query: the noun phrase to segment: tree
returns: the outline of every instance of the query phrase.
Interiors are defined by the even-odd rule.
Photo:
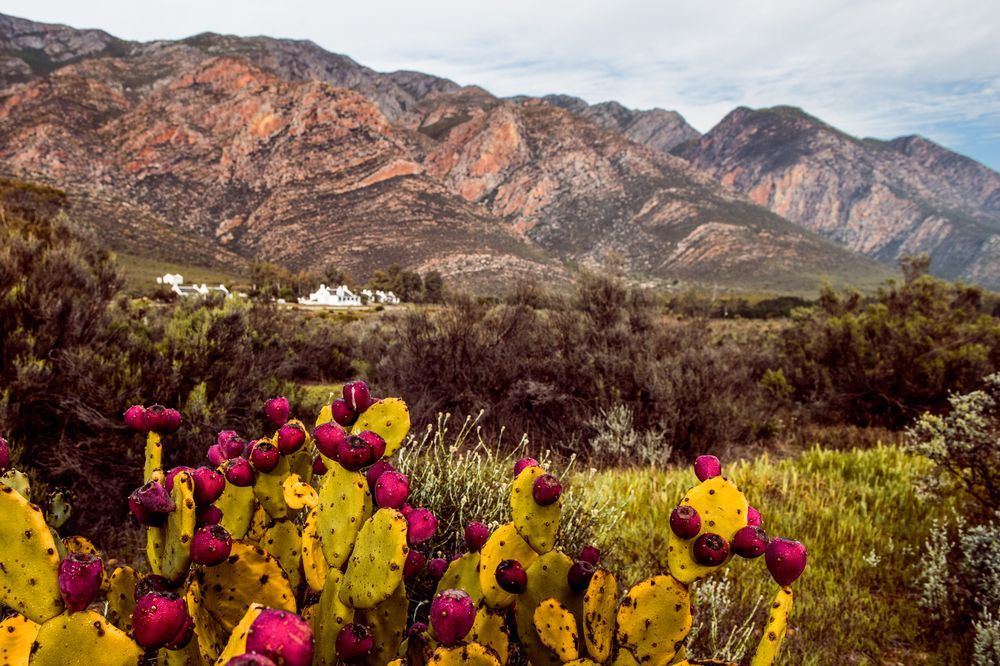
[[[904,254],[899,257],[898,264],[904,276],[904,283],[909,284],[918,278],[929,274],[931,263],[931,258],[929,254],[925,253],[921,253],[916,255]]]
[[[426,303],[441,303],[444,299],[444,282],[440,273],[436,271],[430,271],[423,276],[423,297]]]

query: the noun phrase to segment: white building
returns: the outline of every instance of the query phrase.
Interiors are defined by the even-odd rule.
[[[321,305],[331,307],[352,307],[361,306],[361,297],[355,294],[345,285],[339,286],[332,290],[328,288],[325,284],[321,284],[318,290],[310,294],[308,298],[299,298],[298,303],[305,305]]]
[[[204,283],[200,284],[186,285],[183,284],[183,276],[179,274],[165,274],[164,276],[156,278],[157,285],[170,285],[170,291],[182,297],[188,297],[207,296],[211,294],[218,294],[226,297],[230,297],[231,293],[225,286],[221,284],[216,287],[212,287],[208,286]]]
[[[391,291],[387,291],[377,290],[373,291],[369,289],[363,289],[360,294],[365,297],[367,303],[389,304],[394,305],[400,303],[400,299]]]

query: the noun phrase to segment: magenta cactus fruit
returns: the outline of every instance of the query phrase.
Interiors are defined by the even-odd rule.
[[[198,527],[209,525],[216,525],[220,523],[223,517],[223,512],[215,505],[199,506],[196,511],[196,523]]]
[[[354,414],[359,415],[367,409],[371,405],[372,401],[370,391],[368,385],[363,381],[358,380],[344,385],[343,390],[344,401]]]
[[[579,559],[596,566],[599,563],[601,555],[601,551],[594,545],[586,545],[581,550]]]
[[[348,428],[353,425],[357,418],[357,416],[344,399],[339,398],[332,401],[331,406],[331,412],[333,420],[344,428]]]
[[[426,632],[428,628],[427,624],[422,622],[414,622],[408,629],[406,633],[406,637],[410,637]]]
[[[499,587],[509,593],[516,594],[520,594],[524,592],[527,586],[527,574],[520,562],[512,559],[508,559],[500,562],[495,571],[495,578]]]
[[[693,556],[696,562],[705,566],[716,566],[721,564],[725,561],[729,554],[729,544],[722,536],[712,533],[704,533],[695,542],[693,548]]]
[[[168,492],[173,492],[174,480],[177,475],[182,472],[193,473],[194,469],[186,466],[178,466],[170,469],[164,476],[163,484]]]
[[[186,647],[193,638],[195,627],[193,619],[189,613],[184,624],[178,633],[165,647],[169,650],[180,650]]]
[[[336,638],[335,645],[337,656],[346,663],[355,663],[360,661],[370,654],[374,646],[374,640],[370,630],[366,625],[352,622],[345,625]]]
[[[226,482],[224,475],[213,469],[208,467],[200,467],[192,472],[194,483],[194,496],[196,503],[200,506],[206,506],[212,504],[224,493]]]
[[[6,439],[0,437],[0,473],[5,472],[10,466],[10,452],[9,445]]]
[[[535,467],[539,466],[539,462],[535,458],[525,457],[516,461],[514,467],[514,477],[516,478],[526,467]]]
[[[371,492],[374,493],[377,481],[384,472],[395,471],[392,465],[387,460],[379,460],[372,465],[366,472],[366,478]]]
[[[429,509],[425,508],[418,508],[412,510],[406,517],[408,525],[408,532],[407,536],[409,544],[413,546],[423,543],[432,538],[436,532],[438,523],[437,519]]]
[[[177,410],[169,409],[159,404],[146,408],[146,425],[149,430],[162,434],[172,434],[178,430],[181,422],[181,415]]]
[[[410,486],[408,476],[396,471],[390,471],[382,474],[376,482],[375,491],[375,498],[379,507],[397,509],[404,505],[409,495]]]
[[[146,408],[141,405],[132,405],[124,412],[123,417],[125,425],[130,429],[139,432],[148,432],[150,428],[147,422],[146,413]]]
[[[403,574],[405,579],[409,579],[420,573],[423,569],[426,563],[426,556],[415,549],[410,548],[404,564]]]
[[[553,504],[558,501],[562,491],[562,486],[558,479],[550,474],[545,474],[535,479],[532,488],[532,495],[536,503],[542,506],[547,506]]]
[[[309,666],[312,661],[314,649],[313,633],[309,624],[300,615],[287,611],[268,608],[263,610],[251,625],[247,635],[246,648],[248,652],[263,654],[276,663],[285,666]]]
[[[271,659],[263,655],[252,653],[245,653],[245,654],[234,657],[227,662],[225,666],[278,666]]]
[[[581,592],[587,589],[596,570],[595,564],[582,560],[578,560],[572,565],[568,571],[567,576],[569,587],[574,591]]]
[[[447,570],[449,563],[445,558],[437,557],[439,558],[434,558],[428,561],[427,568],[428,573],[432,580],[437,581],[441,579]]]
[[[671,529],[675,535],[682,539],[691,539],[698,535],[701,529],[701,519],[696,509],[688,505],[681,504],[677,506],[672,512],[669,521]]]
[[[359,437],[371,446],[372,453],[371,462],[373,463],[381,459],[384,455],[386,448],[386,441],[379,435],[372,431],[363,431],[358,434]]]
[[[769,542],[766,532],[760,527],[754,527],[746,526],[737,531],[733,538],[731,545],[732,551],[741,557],[751,559],[763,555]]]
[[[350,435],[338,445],[337,449],[336,460],[345,468],[350,471],[357,471],[374,462],[372,445],[360,437],[354,435]]]
[[[69,555],[61,562],[58,573],[58,586],[66,608],[69,612],[78,612],[86,609],[94,599],[100,589],[103,578],[104,569],[102,560],[93,554],[79,553],[74,553]]]
[[[344,428],[333,422],[327,422],[316,427],[313,433],[313,438],[317,447],[321,453],[332,460],[336,460],[338,448],[342,442],[346,441],[349,435]]]
[[[747,515],[747,526],[754,527],[762,526],[763,521],[761,513],[754,506],[748,506]]]
[[[281,454],[279,448],[267,441],[261,440],[254,442],[251,447],[249,455],[249,459],[255,470],[259,472],[266,473],[273,471],[279,463]]]
[[[328,469],[321,455],[315,456],[313,461],[312,468],[314,476],[320,476],[325,475]]]
[[[236,431],[229,430],[218,432],[216,443],[221,449],[226,459],[236,458],[244,454],[247,446],[245,441],[239,435]]]
[[[211,466],[217,468],[223,464],[228,459],[222,447],[218,444],[214,444],[207,450],[207,458]]]
[[[720,459],[713,455],[701,455],[696,458],[694,465],[694,470],[697,477],[701,482],[721,475],[722,471]]]
[[[247,487],[253,485],[255,477],[254,471],[249,462],[244,458],[237,458],[226,461],[222,467],[227,481],[238,487]]]
[[[271,424],[277,427],[284,425],[288,420],[290,412],[290,408],[289,401],[284,396],[279,396],[266,401],[264,409],[267,417]]]
[[[476,605],[472,598],[463,590],[449,589],[436,594],[432,601],[429,619],[435,635],[440,643],[446,646],[451,646],[464,638],[472,628],[476,614]]]
[[[400,513],[402,514],[404,518],[408,518],[415,509],[408,503],[403,505],[403,506],[399,508]]]
[[[188,629],[189,618],[185,600],[172,592],[150,592],[138,599],[132,617],[133,637],[138,644],[147,649],[155,650],[166,646],[183,637]]]
[[[135,490],[130,496],[128,500],[130,511],[139,523],[144,526],[161,526],[165,524],[168,514],[176,509],[176,505],[163,485],[155,481],[152,481]]]
[[[207,566],[215,566],[220,564],[228,558],[232,549],[232,538],[229,532],[219,524],[203,526],[195,532],[190,545],[190,559],[196,564]]]
[[[281,426],[278,432],[277,439],[278,450],[284,455],[288,455],[296,452],[302,447],[306,440],[306,433],[303,427],[296,423],[288,423]]]
[[[471,552],[476,552],[480,550],[489,538],[490,534],[490,530],[484,523],[477,521],[472,521],[466,527],[464,533],[464,537],[467,549]]]
[[[803,572],[807,562],[807,552],[805,546],[800,542],[784,538],[778,537],[768,543],[765,554],[765,563],[773,579],[781,586],[788,586],[797,579]]]

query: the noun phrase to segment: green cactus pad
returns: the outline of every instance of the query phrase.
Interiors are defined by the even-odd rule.
[[[209,612],[205,604],[202,589],[197,579],[191,579],[186,592],[185,599],[188,612],[194,623],[194,632],[195,636],[192,642],[197,644],[197,648],[203,663],[212,664],[216,661],[227,642],[229,633]]]
[[[541,467],[533,466],[524,469],[514,481],[510,501],[512,512],[512,521],[521,537],[540,555],[547,553],[553,549],[559,527],[560,517],[560,500],[548,506],[539,505],[533,498],[533,485],[535,480],[546,473]]]
[[[252,487],[238,487],[228,482],[222,494],[216,501],[215,506],[222,512],[223,516],[220,524],[227,530],[234,539],[241,539],[245,538],[249,530],[256,506],[256,499]]]
[[[318,503],[318,495],[316,490],[301,478],[298,474],[292,473],[282,484],[284,502],[292,511],[297,511],[304,508],[313,509]]]
[[[0,571],[0,605],[5,605],[37,623],[42,623],[62,612],[63,604],[58,585],[58,573],[60,559],[56,543],[40,509],[10,487],[0,484],[0,561],[4,564]]]
[[[323,590],[323,585],[330,568],[323,552],[317,529],[318,511],[314,509],[307,514],[302,533],[302,563],[306,581],[310,589],[317,591]]]
[[[117,567],[109,579],[109,589],[107,595],[108,608],[107,617],[114,625],[123,631],[127,632],[131,631],[132,621],[132,616],[135,606],[135,592],[139,577],[135,570],[128,566]]]
[[[387,599],[373,608],[358,611],[357,621],[367,625],[371,631],[374,641],[374,648],[363,662],[369,666],[385,666],[396,657],[406,630],[409,605],[405,584],[402,580],[397,587]]]
[[[176,505],[176,509],[168,515],[161,558],[161,567],[160,574],[172,582],[178,582],[186,576],[190,565],[190,543],[196,529],[196,506],[194,498],[194,483],[190,473],[182,472],[175,476],[171,496]]]
[[[359,533],[345,573],[344,583],[339,598],[356,609],[372,608],[389,598],[402,581],[403,569],[409,549],[407,545],[407,521],[397,510],[384,508],[378,510],[363,526]]]
[[[483,594],[480,586],[479,577],[480,554],[476,552],[470,552],[464,554],[456,560],[451,561],[436,588],[435,594],[448,589],[459,589],[465,591],[477,605],[482,600]]]
[[[290,520],[278,521],[265,532],[260,544],[269,554],[278,560],[287,575],[293,590],[297,590],[302,580],[301,568],[302,556],[302,537],[298,526]]]
[[[352,429],[352,434],[357,434],[364,431],[372,431],[380,435],[386,442],[385,458],[393,455],[401,446],[409,432],[411,423],[408,409],[404,401],[399,398],[386,398],[372,405],[360,415]]]
[[[616,579],[612,573],[604,569],[599,569],[594,573],[584,597],[583,604],[584,613],[583,636],[588,653],[598,662],[605,662],[610,658],[613,646],[618,598],[618,589]]]
[[[330,569],[325,580],[325,584],[321,586],[322,592],[314,620],[313,625],[316,646],[315,653],[316,666],[334,666],[337,662],[335,641],[338,635],[345,625],[354,621],[354,609],[340,601],[339,593],[343,583],[343,573],[338,569]]]
[[[230,659],[246,653],[247,636],[253,623],[261,613],[265,606],[255,603],[250,606],[245,614],[231,633],[229,639],[216,662],[223,666],[228,663]]]
[[[162,447],[161,436],[155,432],[149,432],[146,439],[144,471],[144,483],[148,483],[153,480],[162,481],[164,475],[162,461]]]
[[[70,614],[66,613],[52,618],[41,625],[34,643],[30,660],[31,666],[133,666],[137,664],[144,652],[127,634],[111,624],[101,615],[92,611],[83,611]]]
[[[227,632],[231,632],[253,603],[260,603],[267,607],[296,612],[296,601],[287,576],[278,561],[258,546],[244,541],[234,541],[230,557],[224,562],[216,566],[197,569],[196,578],[201,587],[203,604]]]
[[[47,509],[45,510],[46,521],[52,528],[57,529],[61,528],[69,518],[72,512],[72,507],[65,493],[61,492],[55,492],[50,496]]]
[[[347,470],[337,463],[332,463],[328,471],[323,477],[319,490],[319,503],[317,507],[317,530],[320,537],[323,552],[330,566],[340,568],[347,562],[362,526],[372,513],[372,503],[371,494],[364,474]]]
[[[562,662],[547,649],[540,639],[534,625],[534,609],[547,599],[555,599],[568,609],[574,616],[578,627],[582,626],[583,610],[583,594],[572,591],[568,583],[568,573],[573,564],[573,560],[557,549],[537,558],[527,570],[528,582],[526,591],[518,597],[515,607],[515,617],[523,651],[535,666],[555,665]]]
[[[13,615],[0,622],[0,664],[7,666],[28,666],[32,647],[41,626],[21,615]]]
[[[471,641],[491,648],[496,654],[501,664],[506,664],[509,657],[510,640],[505,611],[491,608],[481,604],[478,609],[475,621],[468,637]]]
[[[617,638],[619,645],[632,653],[640,662],[667,663],[675,656],[689,632],[692,624],[688,586],[668,575],[657,575],[640,582],[631,588],[622,602],[617,613]]]
[[[490,648],[477,643],[468,643],[450,647],[440,647],[435,650],[431,658],[427,663],[427,666],[501,666],[500,661]]]
[[[782,587],[778,591],[769,609],[769,618],[763,634],[751,662],[751,666],[771,666],[777,658],[787,630],[787,619],[793,603],[793,595],[791,587]]]
[[[479,573],[479,581],[484,601],[493,608],[505,608],[513,603],[517,596],[505,591],[497,584],[495,573],[497,566],[504,560],[510,559],[517,560],[527,570],[536,559],[538,555],[518,533],[513,523],[508,523],[495,530],[481,550]]]
[[[542,644],[558,657],[559,661],[566,662],[577,660],[580,656],[578,647],[579,639],[576,616],[564,606],[554,598],[543,600],[535,609],[533,615],[533,624],[536,632]]]
[[[281,456],[278,464],[270,473],[257,472],[253,487],[254,495],[260,504],[272,519],[282,519],[288,517],[294,513],[285,502],[283,483],[290,475],[290,466],[287,456]]]
[[[10,469],[0,477],[0,483],[14,489],[26,500],[30,502],[31,497],[30,480],[25,474],[18,470],[14,469]]]
[[[745,497],[734,484],[723,477],[713,477],[698,484],[689,491],[680,502],[696,509],[701,519],[701,533],[716,533],[731,542],[736,532],[747,525],[747,516],[748,504]],[[667,562],[671,574],[683,583],[690,583],[711,573],[725,564],[714,566],[705,566],[697,563],[693,556],[693,548],[696,538],[685,540],[674,534],[672,530],[667,530],[668,542]]]

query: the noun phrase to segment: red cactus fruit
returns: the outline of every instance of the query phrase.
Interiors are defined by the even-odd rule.
[[[202,466],[192,472],[194,483],[194,496],[196,504],[200,506],[206,506],[216,501],[224,493],[226,482],[224,475],[211,468]]]
[[[437,581],[441,579],[447,570],[449,563],[445,558],[437,557],[439,558],[434,558],[428,561],[427,568],[428,573],[432,580]]]
[[[344,399],[339,398],[332,401],[331,406],[331,412],[333,420],[344,428],[348,428],[352,426],[356,420],[357,416]]]
[[[763,521],[762,516],[758,509],[749,505],[747,513],[747,526],[753,527],[762,526]]]
[[[181,422],[181,414],[176,410],[167,408],[159,404],[146,408],[146,425],[149,430],[165,435],[174,433],[178,430]]]
[[[595,545],[587,545],[582,548],[579,559],[590,563],[596,566],[600,562],[601,552]]]
[[[290,405],[288,400],[283,395],[267,400],[264,407],[265,414],[270,423],[275,427],[279,427],[287,422],[290,414]]]
[[[273,471],[279,463],[281,454],[278,447],[276,447],[268,441],[260,440],[252,443],[249,454],[249,459],[255,470],[262,473],[267,473]]]
[[[367,409],[372,403],[370,391],[368,385],[363,381],[358,380],[344,385],[343,390],[344,401],[354,414],[359,415]]]
[[[781,586],[788,586],[801,575],[807,563],[807,552],[805,547],[801,542],[779,537],[770,541],[765,552],[765,559],[766,565],[773,579]]]
[[[328,470],[328,469],[322,457],[318,455],[314,457],[312,468],[314,476],[321,476],[325,474]]]
[[[578,559],[570,568],[567,574],[568,584],[573,591],[580,592],[586,590],[597,568],[592,563]]]
[[[725,561],[729,554],[729,544],[722,536],[712,533],[704,533],[695,542],[693,548],[693,555],[696,562],[705,566],[716,566],[721,564]]]
[[[412,510],[406,517],[408,525],[408,532],[407,536],[409,544],[413,546],[423,543],[433,537],[437,529],[437,519],[429,509],[425,508],[418,508]]]
[[[279,428],[277,439],[278,450],[284,455],[288,455],[296,452],[302,447],[306,439],[306,433],[303,427],[296,423],[286,423]]]
[[[505,591],[514,594],[520,594],[524,592],[527,586],[527,575],[525,569],[518,561],[511,559],[501,561],[495,571],[495,576],[498,586]]]
[[[313,437],[317,447],[323,455],[332,460],[337,460],[337,455],[338,447],[349,438],[349,433],[342,427],[336,423],[330,422],[317,426],[313,433]]]
[[[253,621],[248,632],[246,646],[247,651],[265,655],[276,663],[286,666],[309,666],[312,661],[314,649],[313,633],[309,623],[296,613],[268,608],[261,611],[260,615]]]
[[[484,523],[477,521],[472,521],[466,527],[464,533],[464,537],[467,549],[471,552],[478,552],[490,537],[490,530]]]
[[[562,490],[561,484],[557,478],[549,473],[536,478],[532,487],[532,495],[536,503],[542,506],[547,506],[553,504],[559,500]]]
[[[681,504],[676,507],[672,512],[669,521],[671,529],[675,535],[682,539],[691,539],[698,535],[701,529],[701,518],[697,511],[689,505]]]
[[[733,552],[741,557],[750,559],[758,557],[764,554],[767,548],[769,541],[767,534],[761,527],[752,527],[748,526],[740,529],[734,536],[731,544]]]
[[[231,553],[232,547],[232,538],[229,532],[219,524],[202,527],[195,532],[190,547],[190,559],[196,564],[207,566],[215,566],[225,561]]]
[[[392,465],[387,460],[379,460],[372,465],[366,472],[366,478],[371,492],[374,494],[376,484],[378,479],[386,472],[395,471]]]
[[[223,464],[228,459],[222,447],[218,444],[214,444],[207,450],[207,458],[211,466],[217,468]]]
[[[414,622],[408,629],[406,633],[406,637],[410,637],[421,634],[427,631],[428,627],[426,623],[420,622]]]
[[[189,618],[185,600],[172,592],[150,592],[138,599],[132,616],[133,638],[144,648],[154,650],[164,647],[175,640],[181,638],[186,631]]]
[[[215,505],[199,506],[196,511],[196,523],[199,528],[207,525],[218,525],[221,521],[223,517],[223,512]]]
[[[535,467],[539,466],[539,462],[535,458],[525,457],[516,461],[514,467],[514,477],[516,478],[526,467]]]
[[[271,659],[263,655],[252,653],[245,653],[245,654],[234,657],[227,662],[225,666],[278,666]]]
[[[180,650],[184,648],[189,644],[193,637],[195,627],[193,619],[189,614],[184,624],[178,633],[165,647],[169,650]]]
[[[165,475],[163,482],[164,486],[168,492],[173,492],[174,480],[177,475],[182,472],[193,473],[194,469],[187,466],[178,466],[169,470]]]
[[[465,591],[456,589],[448,589],[436,594],[432,600],[429,618],[435,635],[440,643],[446,646],[451,646],[462,640],[472,628],[476,614],[476,604]]]
[[[373,463],[381,459],[384,455],[386,448],[386,441],[379,435],[372,431],[362,431],[357,436],[368,443],[372,449],[372,455],[371,462]]]
[[[694,464],[694,470],[697,477],[700,481],[704,481],[708,479],[720,476],[722,472],[720,459],[713,455],[703,455],[697,457]]]
[[[397,471],[390,471],[382,474],[376,483],[375,490],[375,498],[379,507],[397,509],[405,504],[409,494],[410,486],[407,476]]]
[[[129,498],[129,506],[132,514],[141,525],[148,526],[161,526],[166,523],[167,515],[176,509],[176,505],[163,485],[154,480],[133,491]]]
[[[370,630],[366,625],[352,622],[345,625],[336,638],[335,645],[337,656],[346,663],[357,663],[370,654],[374,647],[374,640]]]
[[[69,555],[61,562],[58,573],[58,586],[66,608],[70,612],[78,612],[86,609],[94,599],[99,591],[103,578],[104,569],[102,560],[93,554],[81,553],[74,553]]]
[[[132,405],[123,414],[124,423],[129,429],[140,432],[148,432],[150,428],[147,422],[146,413],[146,408],[141,405]]]
[[[404,565],[403,574],[405,579],[410,579],[420,573],[423,569],[426,563],[426,556],[415,549],[411,548],[408,553]]]
[[[337,449],[336,460],[346,469],[350,471],[357,471],[374,462],[373,455],[372,445],[358,436],[350,435],[338,445]]]
[[[237,487],[247,487],[253,485],[255,477],[254,471],[249,462],[244,458],[235,458],[225,462],[222,467],[227,481]]]

